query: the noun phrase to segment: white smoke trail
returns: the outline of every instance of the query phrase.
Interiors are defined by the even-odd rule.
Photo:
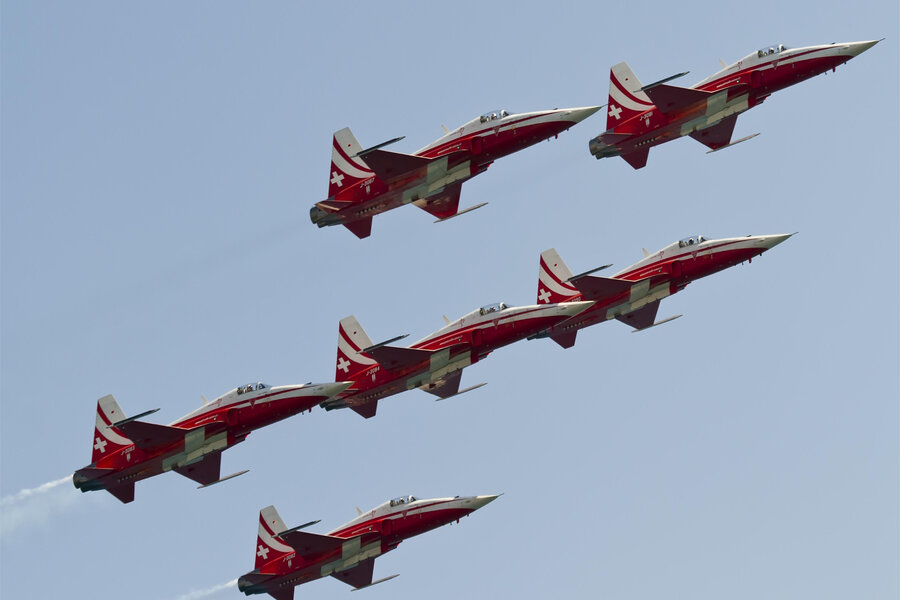
[[[48,482],[33,488],[25,489],[13,494],[8,495],[0,499],[0,535],[5,536],[23,526],[44,521],[53,514],[62,511],[74,503],[79,495],[78,491],[71,486],[72,476],[68,475],[60,479]],[[67,483],[71,484],[69,489],[59,487]]]
[[[192,590],[178,597],[177,600],[195,600],[206,597],[237,585],[237,579],[234,579],[226,583],[218,585],[202,590]]]

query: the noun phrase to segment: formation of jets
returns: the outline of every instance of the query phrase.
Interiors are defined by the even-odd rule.
[[[330,575],[358,590],[393,579],[396,574],[373,581],[374,562],[377,557],[396,548],[404,540],[461,519],[496,499],[498,495],[444,498],[420,499],[410,495],[396,498],[382,504],[367,512],[358,511],[357,517],[327,534],[309,533],[301,530],[320,521],[313,521],[288,529],[273,505],[260,510],[256,549],[255,569],[238,578],[238,589],[248,595],[267,593],[278,600],[293,600],[295,586]]]
[[[241,385],[167,426],[141,420],[158,409],[127,418],[111,394],[97,401],[91,463],[73,473],[73,484],[82,491],[107,490],[124,504],[134,500],[136,482],[171,470],[205,487],[234,478],[247,470],[221,477],[221,452],[245,439],[250,432],[319,406],[327,410],[349,408],[367,419],[375,416],[380,399],[415,388],[445,399],[479,388],[484,382],[460,390],[462,370],[500,348],[522,340],[549,338],[564,348],[574,347],[578,330],[614,318],[640,331],[671,321],[681,315],[656,320],[660,301],[698,279],[755,258],[794,235],[780,234],[711,239],[697,235],[679,240],[609,277],[595,275],[607,265],[574,275],[554,248],[540,255],[536,305],[489,304],[465,315],[409,346],[394,346],[405,334],[374,344],[353,315],[339,321],[335,382],[271,387],[262,383]],[[370,236],[373,216],[410,203],[443,221],[481,207],[485,202],[459,210],[461,183],[487,170],[493,161],[558,135],[604,107],[590,106],[515,114],[502,110],[485,113],[410,155],[384,150],[399,137],[364,150],[347,127],[334,133],[328,198],[313,205],[309,215],[316,226],[342,225],[361,239]],[[668,85],[683,72],[644,86],[624,61],[611,68],[606,130],[588,143],[594,157],[620,156],[636,169],[645,167],[650,147],[687,135],[716,151],[755,137],[731,140],[738,114],[758,105],[774,92],[837,67],[875,45],[876,40],[790,49],[781,45],[760,49],[689,88]],[[396,574],[373,581],[374,560],[406,539],[465,517],[498,497],[484,496],[420,499],[408,495],[386,502],[324,535],[302,531],[318,520],[288,529],[272,505],[260,510],[254,570],[238,578],[238,589],[247,595],[268,594],[279,600],[292,600],[295,586],[329,575],[359,589],[392,579]]]

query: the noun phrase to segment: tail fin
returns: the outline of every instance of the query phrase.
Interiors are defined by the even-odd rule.
[[[335,197],[341,190],[346,189],[354,184],[374,176],[374,174],[362,159],[356,156],[363,149],[348,127],[334,133],[331,166],[329,174],[329,197]]]
[[[544,304],[565,302],[578,295],[579,291],[575,287],[568,283],[573,274],[554,248],[543,252],[540,257],[537,303]]]
[[[363,355],[361,351],[373,345],[370,339],[355,317],[351,315],[341,320],[339,324],[339,329],[336,370],[336,381],[348,381],[354,379],[355,375],[371,366],[378,364],[373,358]]]
[[[271,563],[294,551],[294,549],[275,537],[288,529],[285,525],[274,506],[269,506],[260,510],[257,542],[255,556],[255,569],[260,570],[266,565]]]
[[[110,425],[127,418],[112,395],[108,395],[98,399],[93,442],[92,463],[97,463],[101,458],[123,448],[134,444],[120,430]]]
[[[654,108],[654,104],[644,92],[638,90],[643,86],[625,61],[611,67],[608,106],[607,130],[610,130],[634,116]]]

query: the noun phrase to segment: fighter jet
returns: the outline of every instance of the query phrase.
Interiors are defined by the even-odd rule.
[[[681,73],[644,86],[623,61],[612,67],[610,77],[607,130],[589,142],[590,151],[597,159],[621,155],[635,170],[644,167],[651,147],[688,135],[708,147],[713,152],[753,138],[756,133],[731,142],[737,115],[760,104],[772,93],[837,67],[875,45],[878,41],[850,42],[790,49],[780,45],[763,48],[726,67],[689,88],[667,85],[667,82],[687,74]]]
[[[322,401],[344,390],[349,382],[270,387],[263,383],[249,384],[232,390],[180,419],[167,426],[138,420],[160,409],[153,409],[130,418],[125,415],[112,395],[100,397],[97,407],[91,464],[76,471],[73,477],[74,486],[83,492],[105,489],[125,504],[134,500],[135,482],[172,470],[206,487],[245,474],[246,470],[220,478],[221,452],[244,440],[250,432],[312,408]]]
[[[299,530],[319,522],[313,521],[288,530],[273,505],[260,510],[255,569],[238,578],[238,589],[247,595],[268,593],[277,600],[293,600],[295,586],[330,575],[358,590],[396,578],[396,574],[373,581],[374,558],[394,549],[404,540],[465,517],[497,498],[497,494],[481,496],[426,499],[404,496],[386,502],[365,513],[357,509],[358,517],[327,534],[308,533]]]
[[[558,305],[511,307],[501,303],[484,306],[451,323],[408,347],[397,347],[388,345],[407,336],[403,335],[374,345],[353,315],[340,320],[337,352],[336,379],[353,382],[348,389],[321,403],[326,410],[349,407],[365,418],[374,417],[379,399],[407,390],[417,388],[444,399],[476,389],[485,383],[459,390],[462,369],[480,360],[496,349],[533,335],[573,316],[590,306],[592,302],[568,302]]]
[[[549,337],[566,349],[574,345],[578,330],[600,322],[615,319],[641,330],[668,322],[682,316],[678,315],[656,322],[660,300],[681,290],[692,281],[752,259],[787,239],[793,234],[738,237],[710,240],[700,236],[685,238],[651,254],[644,250],[645,258],[610,278],[600,277],[590,274],[612,265],[608,265],[574,276],[555,249],[546,250],[540,257],[538,292],[538,303],[556,303],[594,301],[593,305],[572,318],[552,326],[530,339]]]
[[[312,206],[309,217],[317,226],[343,225],[360,238],[369,237],[374,215],[411,203],[437,217],[437,223],[484,206],[486,202],[458,211],[461,183],[483,172],[497,159],[556,136],[599,110],[599,106],[513,114],[502,110],[488,112],[451,131],[445,129],[445,135],[411,155],[386,151],[383,147],[403,139],[399,137],[364,150],[348,127],[335,132],[329,174],[329,198]]]

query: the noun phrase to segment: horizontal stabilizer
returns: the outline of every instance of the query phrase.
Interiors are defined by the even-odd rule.
[[[688,74],[689,70],[685,72],[679,73],[662,79],[649,84],[645,85],[636,91],[641,91],[646,92],[646,91],[678,78],[682,77]]]
[[[123,503],[129,503],[134,500],[135,486],[134,482],[118,486],[106,488],[107,491],[113,495]]]
[[[689,88],[659,84],[645,91],[660,112],[667,116],[674,114],[701,102],[705,102],[708,97],[713,93]]]
[[[370,350],[366,348],[365,353],[375,359],[383,368],[395,370],[427,360],[433,353],[433,351],[391,346],[380,346]]]
[[[581,276],[581,277],[570,279],[569,283],[574,286],[581,292],[583,300],[593,300],[600,301],[611,298],[629,291],[635,282],[620,279],[592,276]]]
[[[737,119],[737,115],[732,115],[723,119],[714,125],[691,133],[690,137],[705,145],[712,150],[715,150],[729,145]]]
[[[357,220],[342,224],[360,239],[363,239],[370,236],[372,225],[372,217],[369,217]]]
[[[294,596],[295,587],[292,586],[284,588],[272,589],[267,590],[267,593],[277,600],[293,600]]]
[[[551,334],[549,337],[563,348],[567,349],[575,345],[577,333],[578,329],[573,329],[569,331]]]
[[[361,416],[368,419],[375,416],[377,409],[378,400],[371,400],[360,404],[354,404],[348,405],[352,410]]]
[[[647,163],[649,152],[649,146],[646,146],[641,149],[620,155],[625,161],[635,169],[643,168]]]
[[[220,476],[221,452],[213,452],[208,454],[201,460],[195,463],[181,467],[176,467],[172,470],[204,486],[218,481]]]
[[[301,530],[305,528],[319,523],[322,520],[313,520],[298,526],[294,527],[282,532],[282,536],[285,534],[290,533]]]
[[[289,530],[278,534],[278,537],[282,539],[296,551],[300,556],[304,556],[323,553],[333,549],[340,548],[347,539],[327,535],[301,531],[295,531]]]
[[[397,142],[403,140],[406,136],[400,136],[387,141],[381,143],[361,151],[355,155],[359,157],[364,157],[368,154],[374,151]]]
[[[598,267],[594,268],[579,274],[569,277],[566,281],[570,282],[572,281],[586,276],[599,271],[604,270],[612,266],[612,263]]]
[[[360,589],[372,585],[372,580],[374,568],[374,558],[370,558],[359,562],[355,567],[331,574],[333,577],[350,585],[356,589]]]
[[[386,182],[390,182],[418,169],[425,169],[433,159],[424,158],[416,156],[377,149],[372,149],[365,157],[365,162],[378,178]]]
[[[355,591],[359,590],[379,584],[393,579],[399,576],[399,574],[394,574],[374,581],[369,584],[354,588],[350,591]]]
[[[119,427],[123,425],[157,412],[161,409],[157,408],[156,409],[152,409],[131,417],[120,420],[116,422],[111,425],[113,427]]]
[[[360,352],[368,353],[372,351],[408,337],[409,334],[402,334],[379,343],[375,344],[371,344],[362,348]]]
[[[129,419],[115,426],[130,438],[137,447],[146,450],[150,450],[174,444],[183,440],[188,430],[174,427],[139,421],[133,421]]]

